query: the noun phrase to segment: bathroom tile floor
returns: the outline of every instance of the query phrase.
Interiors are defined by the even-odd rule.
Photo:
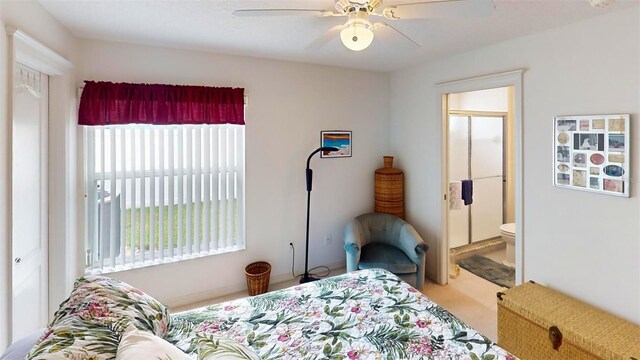
[[[450,279],[449,284],[444,286],[427,279],[422,293],[438,304],[446,309],[466,323],[486,336],[493,341],[497,341],[497,316],[496,293],[505,289],[489,282],[461,268],[460,275],[455,279]],[[182,306],[171,308],[171,312],[185,311],[222,302],[233,300],[247,296],[246,291],[232,294]],[[297,284],[297,280],[292,279],[287,281],[271,285],[269,289],[271,291],[288,287]],[[346,269],[342,268],[331,271],[331,275],[336,275],[344,273]],[[497,260],[500,254],[492,254]]]
[[[506,247],[505,249],[504,247],[499,249],[486,253],[481,256],[483,256],[499,263],[503,263],[503,262],[506,258]]]

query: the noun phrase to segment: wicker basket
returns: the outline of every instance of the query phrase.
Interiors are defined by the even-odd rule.
[[[375,171],[375,212],[389,213],[404,219],[404,175],[402,170],[393,168],[393,157],[389,156],[384,156],[384,167]]]
[[[262,261],[258,261],[250,264],[246,266],[245,271],[248,290],[249,295],[252,296],[262,294],[268,291],[271,269],[271,265],[267,262]]]
[[[375,212],[392,214],[402,219],[404,219],[405,214],[404,210],[404,206],[403,202],[394,202],[375,200]]]
[[[529,282],[518,286],[499,294],[498,307],[498,345],[524,360],[531,359],[559,360],[564,359],[595,360],[608,359],[627,360],[640,357],[640,327],[629,322],[538,284]]]

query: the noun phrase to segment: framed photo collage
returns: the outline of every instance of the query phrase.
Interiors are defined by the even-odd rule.
[[[554,118],[554,177],[553,182],[555,186],[619,196],[629,197],[629,166],[630,162],[629,139],[629,114],[619,114],[615,115],[559,116]]]

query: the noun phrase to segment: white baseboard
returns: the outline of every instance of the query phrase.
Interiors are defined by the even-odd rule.
[[[164,303],[167,307],[172,308],[180,307],[213,299],[241,292],[247,292],[247,287],[246,282],[243,282],[223,287],[205,291],[178,296],[165,300]],[[278,284],[287,281],[293,280],[294,278],[290,272],[270,276],[270,286]],[[329,269],[333,272],[334,270],[345,269],[344,261],[328,265]]]

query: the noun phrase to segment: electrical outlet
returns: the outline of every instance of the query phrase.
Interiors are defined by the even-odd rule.
[[[331,245],[332,241],[332,236],[331,234],[327,234],[325,237],[325,245]]]

